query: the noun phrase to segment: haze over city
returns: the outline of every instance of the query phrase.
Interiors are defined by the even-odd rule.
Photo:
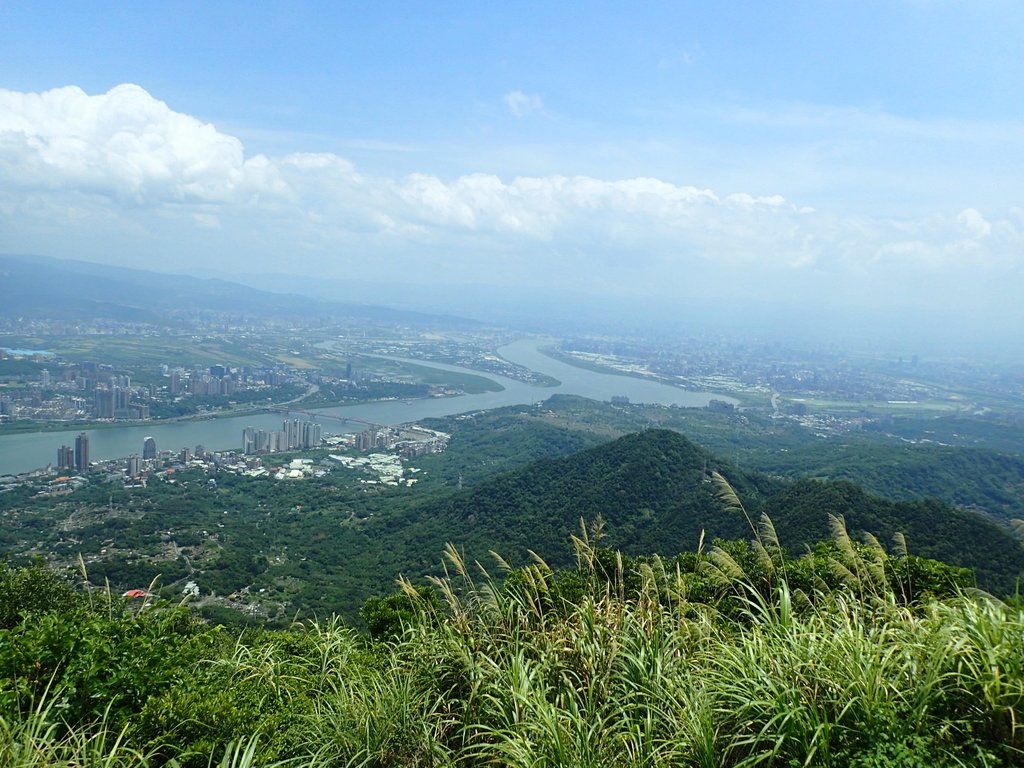
[[[903,332],[962,330],[963,339],[1013,340],[1021,325],[1024,117],[1019,97],[1021,5],[1006,2],[847,2],[826,4],[654,3],[633,10],[613,3],[475,5],[398,3],[385,6],[297,3],[257,9],[242,3],[7,5],[0,19],[0,251],[266,282],[274,275],[401,285],[412,302],[459,311],[473,302],[451,286],[486,286],[524,298],[537,286],[553,305],[564,292],[595,302],[643,303],[666,315],[718,305],[759,319],[784,306],[779,322],[805,322],[828,309],[853,328],[871,315]]]

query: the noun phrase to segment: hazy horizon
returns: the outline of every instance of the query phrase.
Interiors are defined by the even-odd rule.
[[[1024,107],[1014,96],[1023,69],[1016,39],[1024,9],[1012,3],[963,4],[928,2],[689,6],[658,2],[630,12],[610,3],[588,4],[583,12],[530,2],[506,7],[421,6],[349,7],[313,2],[260,10],[241,4],[19,6],[0,11],[0,44],[9,55],[0,77],[0,250],[183,273],[253,276],[282,274],[341,282],[393,283],[422,305],[444,305],[453,285],[557,304],[560,296],[580,296],[580,306],[605,301],[660,316],[703,305],[744,323],[817,324],[816,332],[873,333],[872,322],[900,334],[1011,342],[1022,323],[1024,209],[1019,182],[1024,146]]]

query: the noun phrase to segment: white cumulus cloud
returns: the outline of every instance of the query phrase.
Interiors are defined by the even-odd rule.
[[[246,190],[283,192],[283,188],[264,157],[258,156],[246,160],[240,140],[220,132],[212,125],[173,110],[137,85],[123,84],[103,94],[91,96],[76,87],[64,87],[37,94],[0,90],[0,166],[7,186],[66,188],[98,193],[141,204],[163,201],[227,201]]]
[[[34,94],[0,90],[0,249],[78,257],[83,243],[96,243],[95,254],[156,252],[202,263],[213,253],[228,267],[269,268],[301,251],[311,268],[379,279],[407,270],[449,271],[452,276],[485,280],[497,269],[510,280],[529,281],[542,272],[551,284],[590,285],[663,295],[742,279],[756,292],[784,294],[806,284],[825,292],[839,286],[871,296],[880,285],[918,285],[924,278],[958,288],[968,279],[989,275],[1005,290],[1020,284],[1021,268],[1016,255],[1024,251],[1024,215],[1012,211],[1003,219],[973,208],[903,221],[853,216],[795,203],[771,192],[718,191],[652,177],[608,179],[592,175],[501,176],[473,172],[449,180],[420,170],[396,177],[369,175],[338,154],[309,152],[275,157],[247,154],[241,141],[207,122],[176,111],[137,85],[124,85],[94,96],[72,86]],[[504,97],[509,109],[520,116],[544,108],[540,98],[515,90]]]

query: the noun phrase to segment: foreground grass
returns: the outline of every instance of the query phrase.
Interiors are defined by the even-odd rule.
[[[579,570],[556,574],[541,563],[514,572],[501,584],[449,551],[450,577],[436,581],[433,591],[409,586],[392,603],[406,608],[399,632],[373,642],[334,621],[306,624],[288,632],[256,632],[237,639],[189,625],[183,635],[168,614],[117,616],[123,631],[161,648],[157,634],[135,630],[136,622],[160,621],[167,657],[182,659],[180,674],[167,674],[136,701],[118,700],[101,715],[69,720],[74,694],[68,666],[32,700],[8,701],[0,726],[0,766],[148,766],[152,765],[447,766],[1006,766],[1024,764],[1024,612],[980,594],[904,601],[878,565],[881,555],[843,543],[832,566],[844,575],[844,588],[812,591],[791,588],[784,562],[762,549],[764,567],[780,566],[774,579],[754,578],[724,550],[711,553],[704,571],[721,584],[718,600],[695,600],[693,582],[657,558],[643,562],[629,580],[622,564],[612,573],[593,547],[581,539]],[[97,654],[94,668],[77,674],[108,675]],[[22,637],[14,627],[2,640],[15,643]],[[146,663],[157,671],[158,656]]]

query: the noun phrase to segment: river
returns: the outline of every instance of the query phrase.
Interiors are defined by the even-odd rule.
[[[690,391],[629,376],[597,373],[554,360],[539,351],[540,347],[552,344],[553,340],[524,339],[502,347],[498,352],[505,359],[560,380],[560,387],[542,387],[530,385],[501,376],[444,364],[415,360],[417,364],[486,377],[503,385],[503,391],[443,398],[368,403],[316,410],[326,433],[354,432],[365,428],[364,422],[392,425],[472,411],[535,402],[556,394],[569,394],[607,401],[614,395],[628,396],[631,402],[702,407],[712,398],[728,399],[711,393]],[[248,426],[265,430],[280,429],[285,414],[261,414],[164,423],[158,422],[87,430],[92,461],[106,460],[141,453],[144,438],[154,436],[158,449],[176,451],[201,445],[210,450],[240,449],[242,430]],[[57,449],[62,445],[72,445],[80,430],[0,435],[0,475],[21,473],[56,463]],[[312,420],[307,416],[295,415],[297,419]]]

